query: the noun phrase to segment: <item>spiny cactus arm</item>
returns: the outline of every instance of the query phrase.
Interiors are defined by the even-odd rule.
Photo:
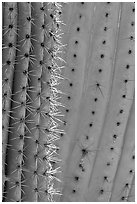
[[[5,137],[5,128],[8,130],[3,145],[4,152],[3,157],[3,201],[10,202],[32,201],[30,202],[75,201],[79,202],[84,201],[134,201],[134,175],[135,169],[134,162],[135,158],[134,151],[134,85],[134,33],[135,21],[134,17],[135,9],[133,3],[107,2],[100,3],[74,2],[67,4],[55,2],[21,2],[16,4],[16,13],[13,8],[3,7],[6,12],[14,13],[16,21],[16,26],[10,26],[10,30],[14,31],[13,36],[8,37],[8,32],[4,33],[5,25],[10,20],[3,12],[3,42],[7,43],[12,38],[15,42],[15,49],[9,47],[3,49],[3,66],[3,78],[3,107],[6,107],[6,114],[3,114],[3,123],[7,125],[3,128]],[[9,54],[13,59],[12,74],[7,67],[11,67],[11,63],[6,61]],[[8,86],[4,84],[6,80],[6,75],[12,78]],[[2,4],[13,7],[13,3]],[[14,50],[14,55],[11,55],[11,50]]]
[[[45,137],[47,136],[44,133],[44,128],[43,124],[46,125],[46,121],[45,120],[45,124],[41,122],[43,117],[44,117],[44,113],[42,109],[42,104],[43,106],[41,99],[42,87],[43,75],[42,71],[44,70],[44,55],[45,51],[44,48],[45,42],[44,38],[45,34],[45,30],[41,27],[46,25],[44,21],[46,10],[45,9],[44,3],[32,3],[32,13],[33,23],[31,31],[32,37],[32,45],[33,49],[32,54],[34,57],[33,63],[31,63],[29,67],[30,77],[29,85],[31,88],[32,86],[34,91],[29,93],[30,99],[31,97],[32,102],[30,101],[33,108],[33,111],[28,117],[30,121],[34,121],[32,123],[28,124],[28,127],[30,131],[28,134],[29,139],[26,143],[29,147],[25,152],[26,157],[25,166],[26,170],[24,173],[26,180],[26,185],[30,187],[28,188],[30,189],[24,188],[25,196],[24,201],[26,201],[30,200],[33,202],[38,202],[43,197],[44,193],[42,188],[41,182],[45,180],[43,175],[42,174],[43,169],[45,164],[40,153],[43,148],[41,139],[42,135]]]
[[[58,178],[60,171],[60,165],[61,161],[59,152],[60,152],[59,148],[56,142],[61,138],[59,133],[63,131],[60,126],[63,124],[62,118],[63,114],[60,111],[60,107],[64,105],[58,102],[58,98],[60,90],[59,91],[58,86],[63,78],[60,67],[63,67],[63,63],[64,63],[62,55],[62,51],[64,47],[62,40],[62,26],[63,20],[61,19],[62,13],[62,3],[48,3],[47,6],[49,20],[48,23],[48,38],[47,45],[49,52],[47,56],[44,61],[45,61],[46,69],[45,76],[43,72],[44,79],[48,83],[42,84],[42,93],[45,94],[45,98],[46,102],[43,110],[45,109],[45,115],[47,112],[47,118],[48,118],[47,122],[42,119],[43,125],[47,123],[47,127],[45,130],[46,137],[43,136],[41,137],[44,148],[43,150],[42,157],[48,159],[47,165],[43,169],[42,173],[47,179],[45,186],[43,181],[42,184],[45,193],[45,197],[43,197],[43,201],[49,200],[50,201],[57,200],[61,194],[59,186],[59,182],[62,181]],[[44,163],[46,161],[44,158]]]
[[[111,197],[110,201],[113,202],[113,201],[117,202],[121,202],[128,201],[130,198],[130,192],[132,188],[134,178],[135,170],[135,163],[134,165],[135,157],[135,151],[134,147],[135,141],[134,135],[135,135],[135,99],[134,101],[131,108],[130,115],[128,119],[128,121],[126,129],[124,141],[123,148],[119,165],[112,190]]]
[[[17,23],[17,3],[8,2],[6,3],[7,2],[3,3],[3,44],[2,61],[3,65],[2,72],[2,76],[3,80],[2,85],[3,96],[2,101],[2,145],[3,171],[3,186],[5,181],[5,175],[4,177],[5,171],[5,156],[8,138],[9,128],[8,128],[10,116],[11,113],[10,108],[12,93],[12,86],[14,69],[16,52],[17,50],[16,43]]]
[[[7,155],[6,159],[7,163],[7,175],[9,179],[7,182],[7,186],[6,201],[13,201],[11,200],[20,201],[21,199],[21,194],[25,192],[22,191],[22,187],[24,184],[24,177],[22,176],[22,172],[25,155],[24,154],[24,149],[29,147],[24,145],[24,140],[26,133],[25,131],[28,131],[27,127],[27,123],[29,123],[28,118],[26,118],[26,109],[27,97],[26,99],[28,88],[28,77],[26,73],[28,69],[30,61],[30,52],[31,44],[30,39],[26,39],[26,35],[30,35],[31,31],[31,24],[30,20],[31,16],[31,4],[25,3],[18,3],[18,10],[19,14],[18,19],[20,26],[18,33],[18,44],[19,46],[17,52],[17,63],[15,67],[14,78],[13,89],[13,93],[11,109],[12,113],[11,112],[11,117],[12,117],[10,121],[11,133],[9,133],[9,138],[8,143],[9,147],[7,150]]]
[[[133,78],[128,78],[134,74],[134,69],[130,68],[129,72],[126,68],[127,62],[130,64],[134,64],[134,48],[132,43],[128,37],[131,29],[131,21],[132,15],[131,4],[123,3],[122,6],[121,18],[119,26],[118,46],[116,51],[115,70],[113,83],[112,92],[107,113],[106,124],[103,131],[102,138],[100,145],[100,149],[103,150],[99,152],[100,156],[97,157],[96,162],[94,166],[94,171],[91,180],[91,187],[89,192],[92,192],[90,198],[94,199],[98,199],[101,201],[107,201],[111,195],[112,188],[116,173],[117,173],[117,169],[119,165],[120,158],[123,145],[127,122],[130,114],[130,110],[132,105],[134,93],[134,82]],[[106,176],[110,178],[110,182],[103,182],[103,177]],[[131,83],[125,83],[125,79],[131,80]],[[92,183],[96,182],[96,188],[94,184],[94,191]],[[114,137],[116,134],[116,141],[114,144]],[[125,35],[125,41],[121,38]],[[131,54],[129,51],[129,46],[131,50]],[[128,33],[126,32],[128,29]],[[98,169],[98,171],[95,170]]]

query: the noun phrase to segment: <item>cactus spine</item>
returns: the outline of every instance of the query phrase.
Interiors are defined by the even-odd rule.
[[[135,21],[134,17],[135,9],[134,3],[112,2],[73,2],[69,3],[47,2],[3,2],[3,62],[2,77],[3,81],[2,110],[2,146],[3,202],[42,202],[63,201],[86,202],[134,201],[135,180],[134,123],[135,101],[134,90],[134,33]]]
[[[18,48],[14,49],[14,53],[10,53],[10,49],[4,45],[9,51],[10,60],[14,61],[14,57],[16,56],[17,63],[13,66],[14,70],[14,81],[12,89],[14,93],[12,97],[10,126],[12,131],[8,135],[8,142],[6,139],[6,134],[3,134],[5,144],[7,144],[11,148],[7,148],[7,154],[6,161],[7,165],[6,170],[3,169],[6,173],[7,180],[5,184],[6,192],[4,191],[5,201],[31,201],[35,202],[42,201],[52,201],[54,195],[60,195],[60,190],[54,188],[54,180],[62,182],[56,176],[56,174],[60,173],[59,166],[56,169],[52,168],[52,162],[58,162],[62,161],[58,157],[57,151],[58,147],[53,142],[59,139],[58,133],[63,132],[63,130],[59,129],[56,121],[61,121],[57,116],[62,116],[58,109],[58,106],[64,106],[57,101],[59,91],[56,87],[62,78],[58,61],[64,62],[60,55],[64,46],[61,42],[61,26],[63,23],[60,19],[62,9],[62,5],[59,3],[27,3],[19,3],[13,4],[7,3],[4,11],[6,16],[8,8],[18,6],[18,22],[22,23],[17,32],[14,27],[14,34],[11,39],[7,36],[8,41],[16,42],[16,34],[17,38]],[[15,23],[17,24],[17,10],[13,10],[14,16],[7,18],[9,19],[3,18],[6,22],[6,27],[10,25],[14,18]],[[7,66],[4,58],[5,65],[3,70],[5,79],[7,75]],[[3,122],[4,127],[8,128],[4,117]],[[47,12],[51,13],[51,20],[47,16]],[[10,71],[10,79],[12,82],[13,75]],[[4,148],[3,159],[5,162],[5,150]],[[7,35],[9,31],[5,31],[4,35]],[[4,51],[3,56],[8,56]],[[5,93],[5,85],[3,89]],[[4,39],[6,41],[5,36]]]

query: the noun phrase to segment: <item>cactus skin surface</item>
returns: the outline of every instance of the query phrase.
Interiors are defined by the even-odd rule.
[[[2,56],[2,196],[2,202],[135,202],[135,67],[135,4],[130,2],[9,2],[2,2],[2,41],[3,45]]]

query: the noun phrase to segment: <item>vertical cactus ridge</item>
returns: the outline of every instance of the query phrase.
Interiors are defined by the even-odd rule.
[[[40,61],[43,61],[43,48],[40,43],[44,43],[44,30],[40,28],[42,27],[40,26],[44,24],[44,10],[43,3],[32,3],[32,15],[33,23],[31,31],[33,34],[34,41],[32,41],[32,46],[33,48],[37,48],[32,50],[32,55],[34,56],[34,60],[32,64],[30,64],[29,68],[29,72],[33,74],[31,75],[30,76],[29,85],[31,88],[32,86],[34,91],[30,93],[30,95],[31,101],[29,98],[32,108],[33,106],[33,110],[31,114],[28,113],[28,117],[30,121],[34,122],[27,125],[30,131],[28,134],[29,139],[27,142],[29,148],[25,150],[26,159],[25,164],[25,171],[24,173],[26,180],[25,184],[29,186],[29,189],[25,188],[24,189],[25,195],[24,201],[28,201],[30,196],[31,195],[32,195],[31,200],[33,202],[38,202],[39,198],[39,174],[40,176],[39,168],[41,161],[39,154],[41,144],[40,143],[40,129],[35,127],[42,125],[41,124],[41,114],[40,110],[41,106],[41,101],[40,97],[37,97],[37,94],[41,92],[41,87],[42,71],[40,63]]]
[[[12,131],[9,135],[8,141],[8,145],[12,148],[7,149],[7,167],[6,172],[9,179],[9,181],[7,181],[7,193],[6,200],[9,201],[20,201],[22,196],[23,191],[22,190],[23,181],[22,172],[22,168],[24,161],[24,148],[28,148],[24,146],[24,137],[26,133],[26,128],[28,132],[27,123],[31,122],[27,120],[26,115],[26,106],[25,108],[27,92],[28,84],[28,78],[24,72],[24,71],[28,71],[29,64],[31,60],[29,54],[30,56],[31,41],[27,39],[23,38],[27,35],[26,34],[30,35],[31,31],[31,24],[30,20],[31,16],[31,4],[25,3],[20,3],[22,4],[18,4],[18,9],[21,14],[21,16],[19,16],[18,21],[22,21],[22,26],[19,27],[18,34],[18,43],[19,49],[17,52],[17,58],[18,62],[15,67],[14,78],[14,82],[13,87],[14,93],[12,98],[13,102],[10,109],[14,111],[11,113],[12,117],[10,124]]]
[[[8,138],[8,134],[10,130],[9,127],[9,120],[11,111],[10,109],[11,101],[12,87],[14,70],[15,60],[17,48],[16,46],[16,42],[17,36],[16,37],[17,31],[17,3],[12,3],[8,2],[10,3],[3,3],[3,21],[4,19],[3,28],[3,44],[2,63],[3,63],[2,76],[3,81],[2,84],[3,90],[2,88],[3,93],[2,110],[2,139],[3,147],[2,151],[3,163],[3,185],[5,181],[5,157],[7,142]]]
[[[60,48],[57,43],[55,48],[52,39],[50,44],[47,43],[50,34],[54,34],[55,25],[49,24],[44,28],[47,29],[45,36],[44,30],[39,31],[42,25],[46,25],[48,22],[47,15],[45,16],[46,7],[41,4],[32,4],[32,6],[37,13],[35,14],[39,16],[38,20],[34,20],[35,27],[32,27],[32,30],[35,36],[36,36],[35,41],[32,45],[37,48],[34,52],[34,56],[36,56],[34,64],[30,66],[30,70],[34,70],[33,66],[36,67],[36,73],[35,77],[31,77],[30,84],[36,91],[30,95],[33,102],[32,105],[34,108],[33,114],[29,115],[29,120],[33,120],[35,124],[29,124],[31,132],[29,137],[33,138],[33,142],[30,140],[31,149],[25,150],[25,154],[27,155],[26,163],[25,165],[27,170],[24,174],[26,175],[27,181],[30,180],[29,185],[32,186],[29,190],[30,191],[26,190],[26,196],[25,200],[27,200],[27,195],[30,196],[30,193],[35,195],[32,198],[33,201],[45,201],[52,200],[53,194],[59,194],[59,191],[53,188],[53,183],[51,183],[54,178],[58,181],[61,181],[53,175],[58,172],[59,167],[53,170],[50,162],[53,161],[57,162],[61,160],[54,156],[58,154],[56,153],[57,147],[51,142],[55,140],[54,135],[50,134],[51,135],[46,134],[46,129],[48,130],[51,125],[50,116],[55,128],[55,120],[60,120],[54,116],[60,116],[59,112],[54,107],[57,102],[46,104],[48,103],[42,98],[42,93],[47,91],[49,88],[51,91],[58,90],[53,87],[58,84],[58,79],[61,78],[59,74],[54,73],[54,76],[52,73],[48,74],[48,69],[50,65],[54,72],[55,61],[58,58],[53,58],[52,54],[56,57],[60,57],[54,52]],[[35,178],[33,182],[31,181],[32,177],[29,178],[30,172],[34,177],[33,173],[35,172]],[[59,40],[56,32],[53,40]],[[54,5],[54,11],[58,16],[56,5]],[[47,188],[46,187],[50,189],[47,195],[46,194]],[[55,13],[54,18],[59,21],[59,16],[55,18]],[[32,11],[32,16],[36,19],[34,14]],[[44,24],[44,15],[46,19]],[[49,28],[54,31],[48,31]],[[47,57],[49,65],[48,66],[47,61]],[[58,66],[57,62],[55,66]],[[32,163],[32,165],[29,164]]]
[[[3,202],[122,202],[135,202],[135,95],[135,6],[133,2],[14,2],[3,2],[2,7],[3,14],[2,37],[3,46],[2,59],[2,184]]]

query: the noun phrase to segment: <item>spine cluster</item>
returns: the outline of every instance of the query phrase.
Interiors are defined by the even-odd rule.
[[[62,2],[3,2],[3,23],[2,82],[2,166],[3,202],[51,202],[66,201],[83,202],[134,201],[135,158],[134,123],[135,111],[134,74],[135,8],[134,3],[112,2],[73,2],[66,5]]]
[[[44,66],[46,66],[47,69],[49,74],[48,79],[48,86],[49,86],[44,95],[45,96],[45,100],[48,101],[48,110],[46,114],[49,119],[48,124],[46,130],[46,141],[45,145],[48,149],[46,152],[46,157],[47,163],[46,161],[47,169],[46,173],[47,175],[47,189],[50,201],[53,201],[53,195],[57,195],[55,194],[61,195],[61,194],[60,190],[54,188],[53,178],[54,179],[55,179],[60,182],[62,182],[54,175],[61,172],[60,170],[60,166],[59,166],[55,169],[53,169],[53,162],[57,163],[61,162],[61,161],[57,152],[58,149],[59,151],[59,147],[55,145],[55,141],[59,140],[60,138],[60,134],[65,132],[64,131],[63,129],[60,129],[59,124],[64,122],[59,118],[63,116],[59,109],[60,106],[64,107],[64,105],[63,104],[59,102],[60,96],[61,98],[62,91],[58,89],[58,86],[64,78],[63,79],[62,73],[62,69],[66,67],[63,65],[65,62],[61,56],[62,55],[64,46],[61,41],[63,33],[61,27],[64,23],[61,19],[62,11],[62,5],[59,3],[48,3],[48,10],[51,20],[48,26],[49,33],[48,34],[50,39],[49,46],[47,49],[49,54],[47,62]]]
[[[59,100],[64,93],[58,89],[58,86],[64,78],[61,70],[65,68],[65,60],[63,60],[64,45],[62,41],[63,32],[61,27],[65,25],[62,20],[62,3],[29,3],[4,3],[4,22],[5,26],[3,29],[4,42],[3,51],[3,112],[3,201],[14,201],[18,202],[31,200],[32,201],[54,201],[54,195],[61,195],[61,189],[53,185],[61,181],[57,176],[61,172],[59,163],[62,162],[57,152],[59,148],[55,142],[60,139],[60,134],[65,132],[59,127],[63,123],[62,119],[63,115],[58,107],[65,107]],[[19,23],[19,28],[16,27]]]

